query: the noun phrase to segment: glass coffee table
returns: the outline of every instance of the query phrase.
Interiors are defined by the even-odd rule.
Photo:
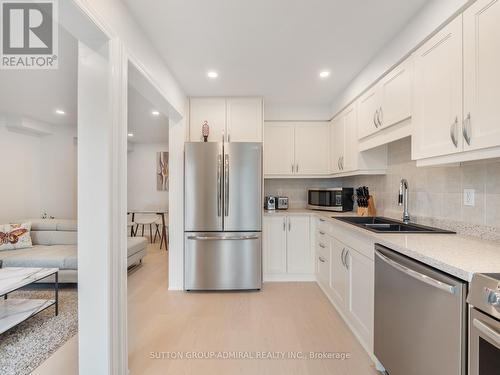
[[[58,268],[33,268],[8,267],[4,268],[0,268],[0,334],[41,312],[52,306],[55,306],[55,315],[58,316]],[[54,289],[54,299],[28,299],[8,298],[8,294],[35,282],[42,280],[53,275],[55,276]]]

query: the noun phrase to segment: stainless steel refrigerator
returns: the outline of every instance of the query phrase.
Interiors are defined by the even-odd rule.
[[[261,238],[262,218],[262,143],[247,143],[187,142],[185,146],[185,209],[184,286],[185,290],[217,290],[260,289],[262,282],[262,242]]]

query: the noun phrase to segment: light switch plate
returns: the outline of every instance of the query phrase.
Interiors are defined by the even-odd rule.
[[[475,190],[473,189],[464,189],[464,205],[467,206],[475,206]]]

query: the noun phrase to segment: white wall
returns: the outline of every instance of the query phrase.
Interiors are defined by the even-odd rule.
[[[67,129],[57,126],[53,126],[54,134],[41,137],[9,131],[4,125],[0,124],[0,158],[2,166],[0,189],[0,194],[2,201],[0,212],[0,223],[23,218],[38,218],[44,212],[57,218],[77,218],[77,149],[74,139],[76,129]]]
[[[183,183],[183,159],[184,143],[186,139],[186,123],[184,119],[187,111],[187,97],[169,70],[165,62],[160,56],[134,19],[124,4],[119,0],[75,0],[81,7],[94,15],[98,21],[108,28],[123,41],[129,54],[133,57],[133,62],[152,82],[160,93],[171,105],[171,109],[168,113],[169,121],[170,176],[169,181],[169,265],[169,277],[168,284],[170,289],[177,289],[182,288],[183,249],[183,224],[184,220],[183,203],[184,198]]]
[[[339,111],[392,67],[396,64],[406,55],[431,34],[436,29],[445,22],[468,2],[468,0],[439,0],[437,1],[430,1],[394,39],[387,44],[347,87],[343,92],[334,99],[331,109],[331,117]]]
[[[128,183],[128,200],[127,204],[129,210],[159,210],[168,209],[168,191],[158,191],[156,177],[156,164],[157,152],[164,151],[168,151],[168,143],[162,143],[158,144],[134,144],[133,151],[128,153],[128,163],[127,167]]]

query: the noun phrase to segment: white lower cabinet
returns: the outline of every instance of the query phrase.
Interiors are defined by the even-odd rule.
[[[351,247],[336,237],[337,227],[332,225],[328,231],[327,240],[318,240],[316,246],[316,275],[317,281],[362,344],[369,353],[373,353],[373,330],[374,308],[374,261]],[[373,244],[363,244],[363,246],[373,248]],[[345,233],[339,237],[346,238]]]
[[[263,217],[263,265],[264,281],[310,281],[314,280],[314,255],[311,244],[311,220],[310,215],[304,215],[272,214]]]
[[[265,216],[263,222],[263,262],[264,274],[281,274],[286,273],[286,268],[287,264],[286,259],[286,216],[280,216]]]
[[[373,340],[374,301],[374,261],[347,247],[344,257],[347,270],[347,281],[346,285],[347,295],[346,306],[347,314],[351,323],[364,342],[371,348]]]
[[[339,241],[331,237],[330,246],[332,255],[331,259],[330,268],[331,275],[329,287],[330,287],[331,296],[337,306],[344,306],[346,303],[347,281],[347,269],[344,264],[345,246]]]

